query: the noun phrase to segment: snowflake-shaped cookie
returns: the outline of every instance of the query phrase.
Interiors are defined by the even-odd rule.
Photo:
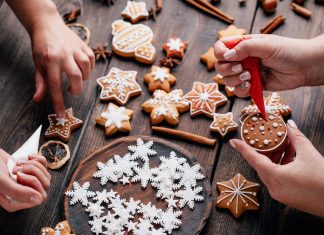
[[[72,108],[68,108],[70,109],[65,110],[65,117],[61,118],[58,118],[56,114],[52,114],[48,115],[48,119],[49,123],[50,124],[45,133],[46,138],[53,138],[57,137],[63,140],[64,141],[69,141],[71,137],[71,132],[78,128],[82,126],[83,121],[79,119],[75,117],[74,117]]]
[[[184,190],[180,190],[175,193],[175,196],[180,198],[179,203],[179,207],[182,208],[186,205],[191,209],[194,209],[194,202],[197,201],[202,201],[204,200],[203,196],[199,195],[203,189],[204,188],[200,187],[193,188],[189,186],[186,186]]]
[[[118,131],[125,132],[130,132],[131,130],[130,119],[132,118],[134,111],[130,109],[126,109],[125,107],[120,107],[110,102],[106,111],[102,112],[100,116],[96,118],[96,123],[100,125],[105,127],[105,132],[107,136],[110,136],[114,134]]]
[[[152,227],[153,229],[153,224],[149,221],[151,220],[145,219],[141,219],[140,217],[139,222],[136,227],[137,227],[133,232],[134,235],[148,235],[152,234],[151,231]]]
[[[132,145],[128,146],[128,150],[133,153],[132,154],[130,159],[133,160],[140,159],[144,161],[144,162],[148,162],[149,161],[149,157],[152,156],[156,155],[158,153],[154,150],[150,148],[153,146],[153,141],[149,141],[145,143],[144,142],[141,138],[138,138],[136,143],[136,147],[135,145]]]
[[[149,13],[146,8],[146,3],[144,2],[139,2],[127,1],[127,4],[125,8],[122,12],[122,16],[123,16],[127,19],[128,19],[134,24],[141,20],[142,19],[146,19],[144,18],[148,17]]]
[[[100,217],[103,212],[104,208],[104,207],[100,205],[101,204],[97,202],[95,203],[89,202],[86,210],[84,211],[89,212],[89,216],[92,217]]]
[[[159,218],[161,216],[162,210],[158,208],[154,205],[150,204],[152,203],[150,202],[147,204],[143,204],[143,202],[138,210],[138,213],[141,214],[142,214],[143,219],[146,219],[153,223],[155,223]]]
[[[166,168],[170,170],[170,172],[175,173],[181,171],[183,171],[183,164],[187,162],[187,161],[185,158],[177,157],[175,152],[171,150],[169,158],[167,158],[163,156],[160,157],[160,161],[161,161],[159,168],[163,169],[167,169]]]
[[[139,164],[133,160],[132,156],[129,153],[122,157],[118,155],[115,155],[113,159],[115,163],[115,171],[120,177],[121,175],[132,176],[133,174],[133,170],[131,170]]]
[[[116,165],[113,160],[114,159],[110,159],[106,164],[99,162],[98,161],[97,166],[99,170],[93,174],[93,177],[96,178],[101,178],[100,183],[101,185],[105,185],[108,181],[109,180],[116,183],[118,180],[120,176],[116,171]]]
[[[93,217],[88,223],[91,225],[91,231],[97,235],[103,233],[103,229],[105,222],[105,217],[101,217],[95,216],[97,217]]]
[[[84,206],[87,206],[88,204],[88,198],[94,197],[95,196],[95,192],[89,191],[90,183],[88,182],[86,182],[81,186],[77,181],[73,182],[73,189],[69,191],[65,192],[65,195],[72,198],[70,201],[70,205],[73,205],[79,202]]]
[[[272,92],[268,97],[264,98],[265,109],[267,113],[271,113],[275,114],[279,116],[285,117],[290,115],[292,111],[292,109],[287,105],[282,103],[280,95],[276,92]],[[253,103],[252,105],[249,105],[242,109],[241,113],[244,114],[253,114],[258,113],[260,112],[258,108],[254,102]]]
[[[151,98],[142,104],[142,109],[146,112],[150,113],[151,121],[154,126],[160,123],[165,120],[169,123],[174,125],[178,124],[179,120],[179,113],[186,112],[189,108],[188,102],[183,99],[183,92],[180,88],[167,93],[162,90],[156,90],[153,94],[153,98]]]
[[[203,174],[200,172],[200,168],[201,168],[199,164],[194,164],[196,165],[191,166],[187,163],[186,163],[182,166],[184,166],[181,176],[179,184],[181,186],[195,187],[197,184],[197,180],[201,180],[205,178]]]
[[[152,175],[153,177],[152,169],[150,168],[148,163],[144,163],[144,164],[142,168],[136,167],[134,167],[135,174],[132,179],[131,181],[134,182],[140,182],[142,187],[142,188],[146,188],[148,184],[149,181],[152,181]]]
[[[97,79],[97,83],[101,86],[102,90],[101,89],[100,99],[105,101],[109,100],[113,100],[121,105],[125,105],[132,96],[141,95],[141,88],[136,81],[136,77],[137,73],[136,71],[123,71],[113,66],[107,76],[102,77]]]
[[[171,207],[167,207],[169,208],[167,210],[162,212],[160,216],[159,224],[163,226],[164,231],[168,233],[169,234],[171,234],[173,230],[179,228],[182,222],[181,221],[179,218],[182,214],[182,213],[180,210],[176,211]]]
[[[236,130],[237,130],[238,126],[238,124],[237,123],[233,121],[233,114],[232,112],[228,112],[225,114],[215,113],[214,116],[214,120],[210,126],[210,129],[217,132],[223,137],[229,132]]]
[[[104,191],[96,191],[96,196],[92,198],[98,203],[100,204],[104,203],[108,203],[110,199],[111,198],[115,197],[116,194],[117,193],[112,190],[109,192],[108,193],[106,189],[102,190]]]
[[[195,82],[191,91],[187,93],[184,97],[184,99],[188,101],[190,104],[190,112],[191,116],[194,116],[202,114],[212,118],[214,113],[216,112],[216,108],[224,104],[226,104],[227,100],[227,98],[219,91],[217,83],[210,83],[206,84],[199,82]]]

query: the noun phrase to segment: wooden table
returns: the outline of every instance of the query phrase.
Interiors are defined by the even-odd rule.
[[[84,121],[82,129],[76,131],[68,144],[72,152],[71,160],[61,170],[51,171],[52,183],[48,193],[49,199],[39,207],[14,213],[0,212],[0,233],[5,235],[16,234],[37,234],[42,226],[53,226],[64,218],[63,207],[64,192],[73,171],[81,160],[97,149],[119,137],[105,138],[103,129],[95,126],[95,117],[107,106],[99,101],[99,90],[96,84],[96,78],[106,74],[113,65],[125,70],[137,70],[139,82],[143,88],[143,94],[127,103],[127,107],[135,110],[131,135],[151,135],[150,121],[148,116],[141,111],[140,104],[149,98],[149,93],[143,82],[143,77],[150,67],[115,57],[109,63],[98,63],[89,81],[85,83],[83,95],[79,97],[65,96],[66,106],[74,108],[76,115]],[[29,37],[5,3],[0,11],[0,147],[11,153],[23,143],[40,124],[47,126],[47,115],[53,111],[48,97],[40,104],[32,103],[34,88],[34,70]],[[208,73],[204,65],[200,63],[199,58],[216,40],[217,31],[226,27],[227,25],[177,0],[165,0],[165,7],[156,20],[143,22],[152,28],[156,36],[157,60],[164,56],[160,46],[171,36],[179,36],[190,43],[183,63],[174,72],[178,82],[174,88],[182,88],[186,93],[190,90],[194,81],[211,82],[215,72]],[[292,209],[270,198],[266,188],[262,186],[259,199],[262,208],[256,213],[247,213],[236,221],[228,212],[216,210],[214,206],[203,234],[293,234],[297,233],[310,234],[324,234],[324,220]],[[214,197],[216,197],[215,182],[230,178],[239,172],[245,175],[248,179],[259,181],[257,174],[245,161],[239,153],[229,146],[228,141],[217,140],[217,145],[213,148],[177,141],[172,141],[188,150],[197,157],[199,162],[205,169],[212,185]],[[291,91],[281,92],[282,98],[294,109],[292,117],[300,128],[322,154],[324,153],[324,128],[323,113],[324,87],[302,88]],[[118,1],[111,7],[104,6],[99,0],[86,0],[83,4],[83,10],[79,22],[85,24],[92,32],[90,47],[102,42],[111,43],[111,23],[121,17],[120,13],[125,5],[125,1]],[[324,32],[324,6],[315,5],[313,0],[308,0],[305,5],[314,12],[310,20],[306,20],[294,14],[289,8],[289,1],[280,1],[276,14],[284,14],[287,18],[285,25],[274,32],[280,35],[301,38],[311,38]],[[218,7],[235,17],[237,26],[247,29],[251,33],[259,33],[259,29],[273,16],[266,16],[261,9],[257,7],[256,1],[247,1],[246,7],[240,7],[237,1],[223,1]],[[177,128],[209,137],[213,137],[209,130],[211,120],[204,118],[193,118],[187,113],[181,116],[181,121]],[[251,101],[242,99],[231,99],[226,106],[219,109],[220,114],[229,111],[234,112],[235,119],[238,120],[241,108]],[[59,9],[63,7],[64,0],[55,0]],[[154,0],[147,0],[148,5],[153,5]]]

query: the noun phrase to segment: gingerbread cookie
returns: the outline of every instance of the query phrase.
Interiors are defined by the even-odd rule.
[[[156,90],[153,94],[153,98],[151,98],[142,104],[142,108],[145,112],[150,113],[151,121],[154,126],[160,123],[164,120],[171,124],[176,125],[179,121],[179,117],[180,113],[186,112],[189,108],[188,102],[183,99],[183,92],[180,88],[167,93],[162,90]]]
[[[112,50],[117,54],[123,57],[134,57],[138,61],[147,64],[151,64],[154,62],[156,55],[156,50],[152,43],[154,36],[152,30],[148,26],[141,24],[137,24],[133,25],[129,23],[122,20],[115,20],[112,25],[112,33],[113,37],[112,44]]]
[[[163,44],[162,47],[165,51],[167,55],[167,57],[175,57],[181,59],[183,59],[185,51],[188,46],[188,43],[179,38],[178,38],[172,37],[174,38],[170,38],[168,42]]]
[[[55,229],[53,229],[49,227],[45,227],[41,228],[40,235],[73,235],[70,227],[67,221],[68,220],[66,220],[59,223],[55,226]]]
[[[194,82],[192,90],[185,95],[184,98],[186,100],[190,103],[190,112],[191,116],[195,116],[200,114],[204,114],[207,116],[212,118],[216,110],[216,108],[227,103],[227,98],[219,91],[217,83],[209,83],[207,84],[199,82]]]
[[[264,100],[265,108],[266,112],[273,113],[279,116],[286,117],[290,115],[292,111],[290,107],[287,105],[282,103],[280,96],[277,92],[272,92],[268,97],[264,98]],[[254,102],[253,103],[253,104],[246,107],[241,110],[242,114],[251,114],[258,113],[260,112],[258,108]]]
[[[211,47],[210,47],[207,52],[200,57],[200,61],[204,63],[205,64],[206,64],[208,72],[209,71],[211,71],[215,69],[215,66],[217,62],[217,60],[214,53],[214,49]]]
[[[48,128],[45,133],[46,138],[53,138],[57,137],[66,142],[70,140],[71,136],[71,132],[80,127],[81,127],[83,122],[79,119],[74,117],[72,108],[68,108],[70,109],[65,110],[65,117],[61,118],[57,118],[57,114],[52,114],[48,115],[48,118],[50,126]]]
[[[271,113],[267,113],[267,120],[263,119],[261,113],[252,114],[242,118],[241,131],[242,140],[255,149],[259,152],[266,153],[271,153],[279,149],[285,143],[287,135],[287,128],[285,123],[282,118],[276,115]]]
[[[116,101],[119,105],[125,105],[131,97],[136,96],[141,94],[141,88],[136,81],[136,77],[137,73],[136,71],[124,71],[117,68],[113,67],[106,76],[97,79],[97,83],[101,86],[102,90],[101,89],[100,99],[105,101],[112,100]]]
[[[225,113],[227,114],[214,113],[214,120],[210,126],[211,131],[215,131],[217,132],[223,137],[229,132],[237,130],[238,126],[238,124],[237,123],[233,121],[233,113],[231,112]]]
[[[141,2],[127,1],[127,4],[125,8],[122,12],[122,16],[130,20],[133,24],[143,19],[146,19],[149,15],[149,13],[146,7],[146,3],[145,2]]]
[[[218,74],[212,79],[217,83],[219,84],[217,85],[225,85],[225,88],[224,89],[227,97],[230,97],[228,98],[235,96],[235,95],[234,91],[235,87],[228,86],[224,84],[224,82],[222,78],[222,75]]]
[[[96,123],[100,125],[105,127],[105,130],[106,136],[110,136],[114,134],[118,131],[123,132],[130,132],[131,130],[130,120],[132,117],[134,112],[133,110],[127,109],[124,107],[119,107],[112,103],[109,103],[108,107],[106,111],[102,112],[100,116],[96,118]]]
[[[44,144],[40,147],[39,154],[43,155],[46,159],[48,164],[47,165],[48,168],[53,170],[61,168],[70,158],[70,151],[68,145],[65,144],[59,141],[51,140]]]
[[[257,198],[257,194],[260,188],[260,184],[248,181],[244,176],[239,173],[228,181],[221,182],[217,182],[217,189],[220,194],[216,201],[216,208],[225,208],[229,209],[234,217],[237,218],[241,216],[246,210],[259,210],[259,204]]]
[[[234,25],[229,25],[226,29],[222,30],[221,29],[218,33],[218,39],[221,39],[225,37],[240,35],[244,35],[248,32],[244,29],[240,28],[238,28]]]
[[[144,82],[148,84],[148,88],[150,92],[153,92],[158,89],[165,90],[163,91],[169,92],[170,90],[170,86],[174,85],[176,81],[176,78],[170,73],[170,69],[165,67],[152,66],[151,70],[152,71],[144,76]]]

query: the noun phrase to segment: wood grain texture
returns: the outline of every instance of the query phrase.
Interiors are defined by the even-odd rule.
[[[85,83],[83,95],[79,97],[69,96],[65,90],[66,107],[72,106],[77,116],[84,121],[84,126],[75,132],[68,144],[71,150],[71,159],[60,171],[51,171],[52,184],[48,193],[49,199],[39,207],[14,213],[7,213],[0,209],[0,224],[1,234],[13,234],[36,235],[43,226],[54,226],[64,218],[63,202],[65,190],[73,171],[84,158],[97,149],[125,135],[120,134],[110,138],[105,137],[103,129],[95,126],[95,118],[108,105],[99,101],[99,91],[95,79],[108,73],[112,65],[125,70],[137,70],[139,83],[143,89],[143,94],[129,102],[126,107],[135,110],[130,135],[151,135],[151,128],[149,116],[141,111],[140,105],[149,98],[149,93],[143,81],[143,77],[151,67],[142,65],[132,60],[114,57],[110,63],[99,62],[90,79]],[[31,102],[34,90],[34,71],[29,36],[5,3],[0,8],[0,105],[0,147],[12,154],[30,135],[41,124],[47,127],[47,115],[53,112],[49,97],[39,104]],[[194,81],[211,82],[216,72],[208,73],[206,67],[199,61],[199,57],[215,42],[218,31],[225,28],[226,24],[215,19],[188,5],[183,1],[165,0],[163,9],[155,22],[153,20],[141,22],[151,27],[155,35],[155,45],[157,49],[157,61],[166,55],[162,51],[161,46],[169,37],[178,36],[190,43],[183,62],[172,72],[177,78],[177,82],[173,89],[183,89],[185,93],[190,91]],[[259,194],[261,211],[247,213],[239,220],[234,220],[229,213],[212,208],[212,213],[202,234],[237,234],[310,233],[319,234],[324,233],[323,220],[291,209],[271,199],[263,185]],[[259,182],[257,175],[238,153],[229,146],[227,137],[224,141],[209,132],[210,119],[198,117],[192,119],[188,113],[181,115],[181,122],[176,128],[212,138],[217,137],[217,143],[215,148],[186,143],[179,140],[171,140],[191,153],[203,167],[212,183],[213,196],[216,197],[215,182],[228,179],[240,171],[250,180]],[[324,123],[323,104],[324,92],[322,87],[316,88],[304,88],[280,93],[283,99],[294,109],[292,117],[300,128],[322,154],[324,153],[323,137]],[[90,47],[95,47],[97,43],[111,43],[111,22],[121,18],[120,14],[125,5],[125,1],[117,1],[113,6],[107,7],[99,0],[84,0],[81,12],[78,22],[86,25],[91,31]],[[308,38],[324,33],[324,6],[314,5],[314,1],[307,1],[305,6],[313,12],[311,19],[307,20],[297,15],[289,9],[289,2],[280,1],[276,14],[282,14],[287,17],[286,23],[273,33],[291,37]],[[221,10],[235,17],[236,26],[258,34],[260,29],[272,16],[266,16],[261,9],[256,6],[256,1],[247,1],[245,7],[239,7],[239,2],[223,1],[218,6]],[[216,110],[222,113],[232,110],[237,121],[241,108],[248,104],[249,100],[233,99],[227,105]],[[60,12],[64,12],[66,0],[54,0]],[[146,0],[148,7],[154,6],[154,0]]]
[[[146,189],[142,189],[139,182],[125,185],[109,182],[104,186],[100,186],[100,179],[93,178],[92,174],[98,170],[97,165],[98,161],[105,163],[115,155],[123,156],[128,153],[128,146],[132,145],[136,145],[137,138],[141,138],[145,142],[152,140],[154,141],[152,148],[158,154],[150,157],[150,168],[158,167],[160,163],[159,157],[164,156],[168,158],[171,151],[175,152],[177,157],[186,158],[189,164],[193,165],[197,163],[197,159],[184,149],[179,146],[158,138],[154,138],[145,136],[132,136],[118,139],[90,154],[85,160],[81,161],[79,165],[73,174],[69,185],[66,190],[71,190],[73,182],[76,181],[82,184],[85,182],[90,182],[90,190],[95,191],[101,191],[105,188],[107,191],[114,190],[123,198],[129,200],[131,197],[135,200],[139,200],[146,204],[150,202],[163,210],[167,209],[167,205],[164,201],[156,199],[156,191],[149,183]],[[186,207],[180,210],[183,212],[181,216],[182,224],[180,228],[174,231],[174,234],[199,234],[206,222],[209,216],[212,204],[212,194],[209,180],[207,178],[197,182],[197,186],[203,186],[203,191],[201,195],[205,198],[203,202],[196,202],[193,211]],[[89,218],[82,205],[78,204],[71,206],[69,204],[69,198],[65,197],[64,205],[66,218],[68,219],[71,227],[76,234],[91,234],[88,222]],[[201,173],[205,174],[205,170],[201,169]]]

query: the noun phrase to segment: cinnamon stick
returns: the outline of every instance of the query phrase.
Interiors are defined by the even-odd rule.
[[[168,135],[169,137],[173,136],[181,139],[186,140],[190,142],[197,143],[210,146],[214,146],[216,144],[216,140],[214,139],[212,139],[198,135],[194,134],[184,131],[167,128],[162,127],[152,126],[152,130],[155,132]]]
[[[216,12],[212,10],[211,10],[203,5],[202,5],[194,0],[184,0],[189,4],[190,4],[203,11],[216,17],[217,18],[222,20],[227,23],[231,24],[235,21],[234,20],[231,16],[229,16],[223,12],[219,10]]]
[[[233,21],[234,23],[234,18],[228,15],[220,10],[216,7],[214,6],[206,0],[196,0],[196,2],[201,3],[199,4],[203,5],[216,13],[217,13],[224,16],[225,17]]]
[[[156,8],[159,13],[162,9],[163,7],[163,0],[156,0]]]
[[[306,18],[310,18],[311,16],[311,11],[295,3],[291,3],[290,8],[296,13]]]
[[[268,34],[272,32],[276,29],[283,24],[286,18],[281,15],[280,15],[278,16],[277,16],[270,21],[263,27],[261,28],[260,32],[263,34]]]

